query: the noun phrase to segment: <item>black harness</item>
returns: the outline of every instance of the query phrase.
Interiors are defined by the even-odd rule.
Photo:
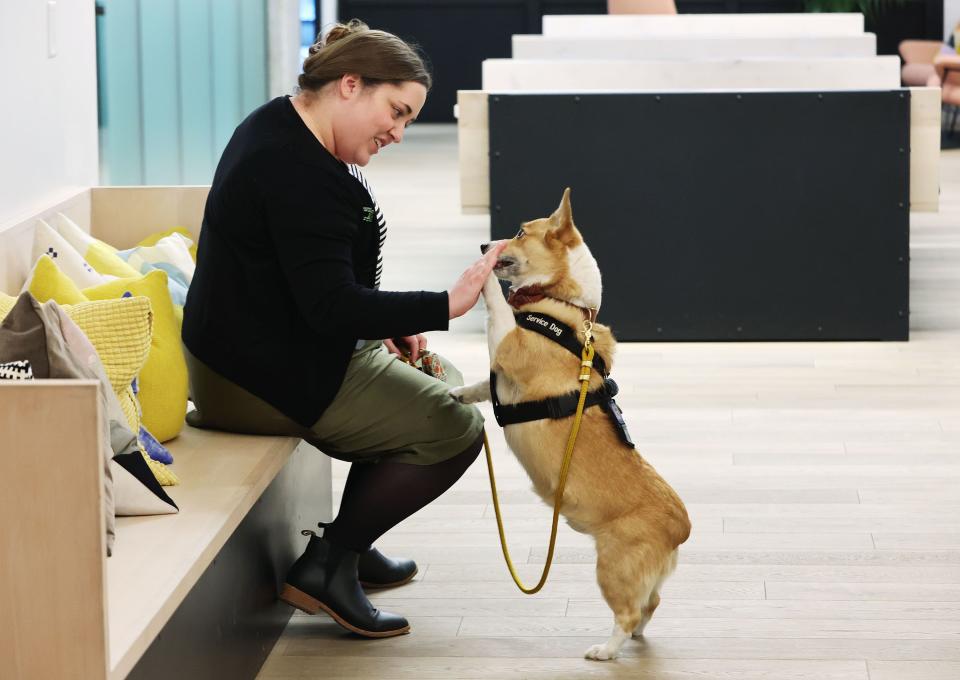
[[[496,420],[501,427],[508,425],[544,419],[557,419],[572,416],[576,413],[580,394],[578,390],[561,396],[513,404],[500,404],[496,389],[496,374],[491,371],[490,378],[491,399]],[[582,360],[582,347],[574,330],[562,322],[548,315],[528,312],[515,313],[516,324],[522,328],[536,332],[559,344],[578,358]],[[592,362],[604,379],[600,388],[586,394],[584,409],[599,405],[609,414],[622,440],[631,447],[634,447],[621,411],[613,399],[620,391],[615,381],[608,377],[605,361],[596,353]]]

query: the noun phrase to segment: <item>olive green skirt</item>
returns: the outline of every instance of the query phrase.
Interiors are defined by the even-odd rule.
[[[303,439],[334,458],[350,462],[388,458],[392,461],[427,465],[447,460],[468,447],[483,429],[484,421],[476,406],[461,404],[448,395],[449,387],[463,385],[463,377],[452,364],[441,358],[446,374],[446,383],[429,376],[391,355],[379,340],[366,342],[353,353],[343,382],[333,402],[311,428],[304,428],[264,401],[215,372],[184,349],[190,378],[191,397],[196,409],[187,415],[190,426],[250,434],[295,436]]]

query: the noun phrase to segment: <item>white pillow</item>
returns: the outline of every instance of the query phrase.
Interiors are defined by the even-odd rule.
[[[31,256],[31,262],[35,263],[41,256],[45,254],[52,258],[60,270],[81,289],[99,285],[116,278],[111,276],[99,274],[67,240],[43,220],[37,220],[34,232],[34,241]],[[21,293],[29,289],[30,277],[28,276]]]
[[[98,241],[80,227],[72,220],[62,213],[58,213],[49,219],[50,226],[66,240],[81,256],[85,256],[89,248]]]
[[[133,516],[171,514],[177,513],[178,509],[149,489],[143,482],[122,466],[115,460],[110,460],[110,466],[113,478],[113,495],[116,516]],[[144,469],[149,470],[144,463]]]
[[[158,268],[164,269],[170,277],[181,281],[185,287],[189,287],[195,270],[195,264],[189,250],[193,242],[181,234],[175,232],[162,238],[154,246],[139,246],[126,250],[121,250],[116,253],[135,269],[144,274],[151,269]]]

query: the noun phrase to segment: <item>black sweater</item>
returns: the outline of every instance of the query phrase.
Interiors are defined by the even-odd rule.
[[[448,328],[448,300],[446,292],[385,292],[374,289],[379,231],[370,195],[342,162],[331,155],[306,127],[287,97],[277,98],[254,111],[238,126],[221,157],[206,204],[194,275],[185,304],[182,337],[187,349],[216,372],[259,397],[305,427],[312,426],[335,397],[358,339],[389,338]]]

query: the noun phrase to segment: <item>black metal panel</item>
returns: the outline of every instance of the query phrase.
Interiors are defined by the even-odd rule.
[[[254,679],[281,634],[292,612],[292,607],[276,599],[287,570],[306,545],[306,539],[298,532],[328,518],[329,510],[323,501],[324,495],[316,491],[321,474],[322,454],[304,446],[294,454],[257,502],[128,676],[128,680],[207,680],[211,678]]]
[[[527,95],[491,95],[489,105],[491,216],[493,238],[513,237],[521,222],[547,215],[556,207],[564,187],[571,186],[574,216],[604,275],[602,318],[622,340],[708,340],[907,339],[909,288],[909,93],[898,91],[851,92]]]

